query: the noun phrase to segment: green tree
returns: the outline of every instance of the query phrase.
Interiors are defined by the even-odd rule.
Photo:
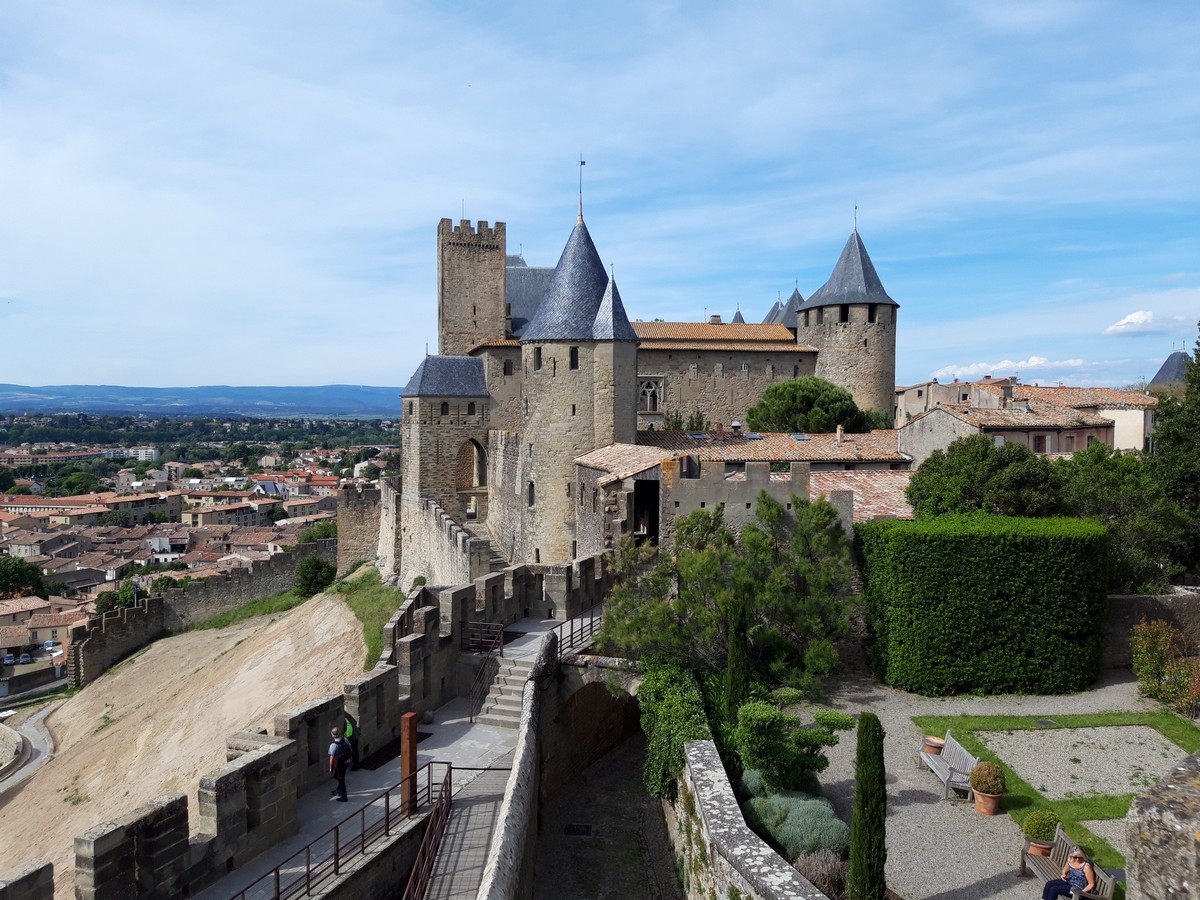
[[[837,744],[839,739],[833,731],[852,727],[853,719],[845,714],[818,714],[817,722],[810,726],[802,726],[799,718],[784,713],[773,703],[757,700],[744,703],[738,711],[737,726],[734,732],[734,741],[743,769],[757,769],[770,792],[795,789],[809,776],[824,770],[829,764],[824,750]]]
[[[312,596],[320,592],[333,583],[336,573],[335,566],[312,554],[301,560],[297,567],[295,590],[303,596]]]
[[[1109,572],[1109,591],[1155,593],[1167,590],[1170,580],[1182,568],[1173,560],[1180,556],[1186,536],[1186,516],[1152,477],[1140,457],[1096,443],[1085,450],[1055,463],[1062,485],[1063,511],[1068,515],[1095,520],[1108,527],[1110,535]]]
[[[886,893],[885,865],[887,856],[886,841],[886,814],[887,810],[886,779],[883,751],[884,731],[875,713],[865,712],[859,718],[855,764],[855,788],[852,817],[850,849],[850,867],[847,879],[848,897],[852,900],[884,900]]]
[[[889,428],[891,424],[884,415],[860,410],[849,392],[823,379],[811,375],[775,384],[767,388],[759,402],[748,409],[746,414],[747,426],[753,431],[804,433],[832,433],[840,423],[847,432],[860,433],[876,428]]]
[[[137,600],[139,593],[135,583],[127,579],[122,582],[117,591],[111,591],[103,592],[97,597],[96,606],[97,613],[102,614],[113,609],[128,608],[134,606]]]
[[[0,599],[30,595],[34,595],[44,598],[48,597],[49,593],[39,568],[18,557],[0,556]]]
[[[1156,414],[1156,429],[1152,439],[1152,453],[1148,459],[1149,471],[1169,498],[1182,510],[1187,522],[1185,539],[1179,555],[1180,561],[1192,572],[1200,563],[1200,338],[1188,363],[1185,374],[1183,398],[1160,396]]]
[[[1018,444],[1007,442],[998,447],[985,435],[973,435],[955,441],[945,450],[937,450],[921,464],[911,478],[906,494],[918,518],[954,513],[967,513],[979,510],[999,515],[1043,517],[1057,514],[1061,506],[1061,488],[1058,474],[1047,459]]]
[[[302,531],[298,537],[298,543],[309,543],[323,540],[332,539],[337,537],[337,521],[332,519],[319,522],[311,527]]]
[[[0,493],[7,493],[14,485],[15,479],[12,473],[4,466],[0,466]]]
[[[190,479],[194,478],[199,479],[204,477],[204,473],[203,470],[197,467],[186,467],[180,473],[180,478],[186,479]]]
[[[369,464],[362,469],[362,477],[371,480],[377,479],[381,474],[381,470],[378,465],[373,464]]]
[[[129,527],[132,521],[129,513],[121,512],[114,510],[111,510],[99,516],[97,521],[99,525],[123,527]]]

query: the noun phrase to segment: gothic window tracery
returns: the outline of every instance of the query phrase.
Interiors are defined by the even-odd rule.
[[[639,385],[639,412],[658,412],[664,397],[663,378],[643,378]]]

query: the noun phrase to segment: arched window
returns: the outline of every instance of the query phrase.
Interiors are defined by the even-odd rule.
[[[639,410],[645,412],[658,412],[661,399],[662,399],[661,388],[661,383],[657,380],[644,380],[640,386],[640,397]]]
[[[510,359],[505,359],[503,362],[503,376],[512,376],[513,372],[513,361]]]
[[[579,347],[569,347],[569,369],[576,370],[579,368]]]
[[[472,416],[476,415],[476,402],[469,402],[467,412],[468,416]]]
[[[443,401],[440,406],[440,415],[445,416],[449,416],[449,405],[447,401]]]
[[[535,503],[535,488],[534,483],[530,481],[527,487],[527,507],[533,507]]]

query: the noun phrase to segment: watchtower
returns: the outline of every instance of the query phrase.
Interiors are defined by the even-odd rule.
[[[818,351],[815,374],[849,391],[860,408],[885,412],[890,416],[894,406],[896,322],[899,304],[886,293],[858,232],[853,230],[829,280],[798,308],[796,325],[798,342],[810,345]]]
[[[507,335],[507,310],[505,284],[506,252],[506,224],[498,221],[492,228],[482,219],[474,229],[468,219],[455,226],[449,218],[442,218],[438,226],[438,276],[439,354],[445,356],[464,356],[480,344],[490,340],[504,339]]]

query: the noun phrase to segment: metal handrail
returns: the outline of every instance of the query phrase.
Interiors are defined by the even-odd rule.
[[[450,805],[449,791],[453,768],[451,763],[434,761],[374,797],[359,811],[350,815],[241,891],[232,895],[231,900],[284,900],[288,898],[308,896],[323,890],[327,882],[339,875],[347,862],[358,856],[365,856],[374,843],[387,836],[404,821],[416,816],[423,807]],[[412,791],[411,813],[401,799],[407,785]],[[441,783],[434,781],[433,766],[446,767]]]
[[[561,656],[587,644],[592,640],[601,627],[603,619],[603,605],[594,607],[577,617],[563,622],[556,626],[554,630],[558,636],[558,654]]]
[[[450,813],[452,790],[452,770],[448,769],[436,803],[429,817],[424,835],[405,890],[402,900],[423,900],[427,892]]]
[[[464,641],[468,625],[488,626],[480,631],[485,634],[490,633],[490,637],[482,638],[474,645],[481,655],[480,664],[468,696],[470,720],[473,724],[476,717],[482,709],[484,701],[499,670],[499,664],[496,657],[503,655],[503,626],[486,623],[464,623],[463,628]]]

